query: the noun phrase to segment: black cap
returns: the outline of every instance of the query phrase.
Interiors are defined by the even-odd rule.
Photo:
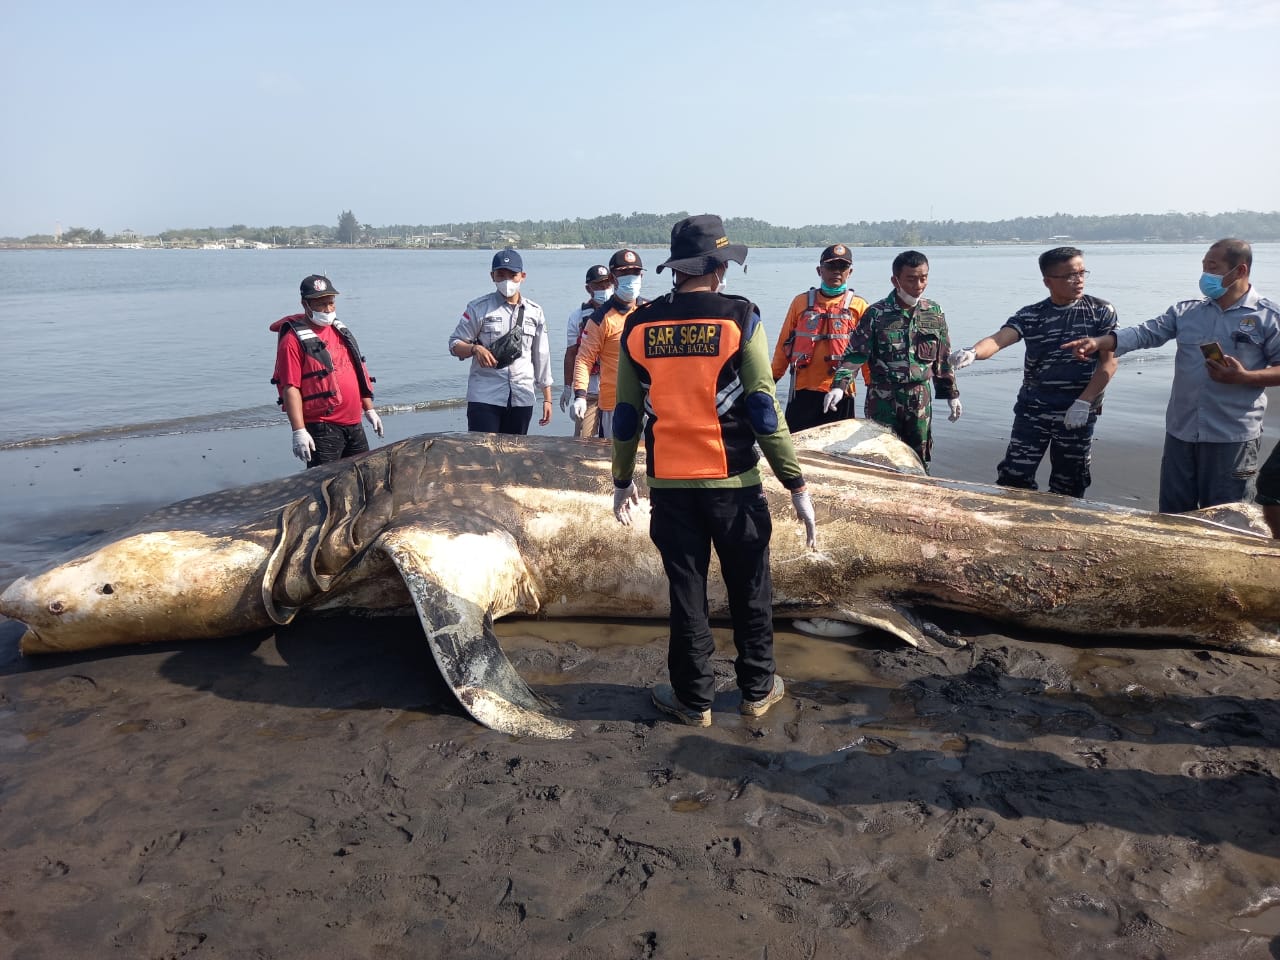
[[[692,276],[701,276],[713,272],[716,267],[732,260],[744,265],[748,250],[745,245],[729,243],[722,220],[718,215],[704,214],[685,218],[674,225],[671,232],[671,257],[656,268],[660,273],[664,267]]]
[[[606,266],[599,264],[590,267],[586,273],[585,282],[589,284],[603,280],[610,279],[610,271]]]
[[[306,299],[316,298],[339,294],[338,290],[334,287],[327,277],[323,275],[310,275],[303,279],[300,285],[301,298]]]
[[[619,269],[634,268],[644,268],[640,257],[635,251],[628,249],[622,249],[615,252],[611,257],[608,265],[611,272]]]
[[[852,265],[853,259],[852,254],[848,247],[842,244],[834,244],[825,248],[822,252],[819,259],[819,264],[825,264],[834,261],[841,261]]]

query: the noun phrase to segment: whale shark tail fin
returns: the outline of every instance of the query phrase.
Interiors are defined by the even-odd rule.
[[[560,740],[573,735],[572,725],[544,714],[545,703],[531,690],[502,651],[493,628],[493,618],[517,609],[536,609],[531,578],[513,538],[496,527],[482,532],[449,530],[437,520],[403,521],[382,532],[373,547],[391,558],[409,590],[437,666],[464,710],[482,725],[510,734]]]

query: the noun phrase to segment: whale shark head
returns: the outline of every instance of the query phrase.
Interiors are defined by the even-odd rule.
[[[0,596],[0,613],[28,627],[20,642],[23,653],[66,651],[106,645],[223,636],[258,628],[269,622],[262,611],[261,578],[269,550],[251,540],[212,536],[194,531],[170,530],[136,533],[91,549],[44,572],[16,580]]]

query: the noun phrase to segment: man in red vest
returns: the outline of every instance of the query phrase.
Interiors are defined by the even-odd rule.
[[[380,438],[385,433],[373,403],[372,381],[353,333],[337,319],[336,298],[339,292],[324,275],[309,275],[299,285],[304,313],[286,316],[269,327],[279,335],[273,380],[293,431],[293,453],[310,468],[367,451],[369,446],[361,421],[362,413]]]

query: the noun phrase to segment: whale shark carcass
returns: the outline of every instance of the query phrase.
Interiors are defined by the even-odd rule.
[[[648,538],[643,513],[630,528],[612,519],[608,443],[568,439],[450,433],[414,437],[357,457],[276,480],[184,500],[96,540],[9,586],[0,597],[0,614],[24,622],[23,653],[76,650],[109,645],[222,637],[290,622],[303,611],[416,611],[440,671],[467,712],[484,725],[518,734],[560,738],[572,732],[522,680],[496,642],[492,620],[514,613],[553,617],[666,618],[669,594],[660,558]],[[1086,501],[926,477],[910,450],[872,422],[851,420],[798,434],[796,442],[818,517],[818,550],[808,550],[787,495],[766,470],[765,488],[776,521],[770,559],[777,615],[844,621],[883,629],[914,645],[930,643],[912,609],[922,604],[975,613],[1002,623],[1083,634],[1167,638],[1256,654],[1280,654],[1280,543],[1195,518],[1152,514]],[[728,613],[718,576],[710,578],[712,615]]]

